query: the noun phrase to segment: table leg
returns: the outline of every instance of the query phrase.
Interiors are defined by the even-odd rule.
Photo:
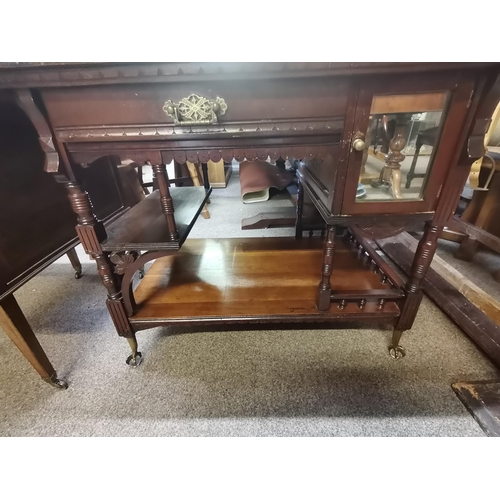
[[[332,273],[335,244],[335,226],[327,226],[327,231],[324,244],[322,266],[322,277],[318,287],[318,291],[317,306],[318,310],[325,311],[329,309],[331,300],[331,292],[330,277]]]
[[[411,187],[411,183],[415,175],[415,171],[416,165],[421,147],[422,147],[420,136],[417,136],[416,147],[412,162],[408,173],[406,177],[406,181],[405,188],[408,189]]]
[[[75,278],[79,280],[82,276],[82,269],[81,264],[76,251],[75,248],[70,249],[66,254],[71,264],[75,271]]]
[[[187,164],[188,169],[194,186],[201,186],[198,169],[194,163],[188,161]],[[202,215],[205,219],[209,219],[210,215],[207,207],[205,203],[202,211]]]
[[[389,352],[392,357],[396,359],[403,357],[405,354],[404,348],[398,344],[403,331],[410,329],[412,326],[419,308],[423,294],[421,288],[421,283],[427,272],[432,262],[437,246],[437,241],[443,227],[433,225],[428,222],[423,236],[418,245],[412,265],[409,279],[406,285],[406,296],[397,325],[394,330],[392,342],[389,348]]]
[[[56,372],[42,348],[12,293],[0,301],[0,326],[6,332],[9,337],[42,378],[45,381],[57,388],[66,389],[68,386],[65,381],[58,379]]]

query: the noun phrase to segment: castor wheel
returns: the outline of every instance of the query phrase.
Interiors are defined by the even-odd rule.
[[[83,274],[81,270],[77,271],[75,273],[75,279],[79,279],[81,278]]]
[[[45,378],[43,380],[48,383],[52,386],[58,389],[67,389],[68,387],[68,383],[62,379],[58,379],[56,373],[54,373],[51,377]]]
[[[139,279],[143,279],[145,275],[144,269],[140,269],[138,273]]]
[[[390,346],[389,348],[389,352],[390,356],[394,359],[399,359],[403,358],[406,354],[406,353],[403,347],[398,345],[399,346]]]
[[[137,367],[141,364],[142,360],[142,354],[138,351],[135,355],[133,354],[129,355],[127,359],[126,360],[127,365],[135,367]]]

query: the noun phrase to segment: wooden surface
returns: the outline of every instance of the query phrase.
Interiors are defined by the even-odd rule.
[[[175,208],[174,216],[179,234],[179,240],[171,242],[168,238],[168,231],[159,200],[160,196],[159,191],[155,191],[113,223],[108,226],[106,230],[108,237],[101,245],[105,251],[134,250],[142,251],[156,249],[178,249],[185,240],[204,205],[209,194],[203,187],[190,187],[170,188]]]
[[[348,319],[370,317],[375,319],[392,318],[400,313],[395,303],[388,303],[384,311],[377,311],[377,301],[368,301],[364,311],[360,311],[355,303],[349,303],[344,311],[333,305],[329,312],[319,312],[316,307],[317,288],[321,275],[322,250],[323,244],[322,239],[262,238],[188,240],[175,256],[158,259],[141,282],[135,293],[138,310],[131,318],[131,322],[135,327],[146,326],[148,322],[184,322],[213,321],[246,322],[270,320],[297,321],[309,320],[318,321],[328,321],[337,318]],[[379,276],[363,266],[342,241],[338,239],[331,285],[333,291],[386,290],[390,287],[381,283]]]
[[[451,386],[459,398],[475,419],[488,437],[500,437],[500,381],[490,381],[455,383]]]
[[[40,145],[37,133],[33,126],[13,100],[3,99],[0,92],[0,297],[12,292],[22,283],[45,267],[78,243],[75,230],[76,218],[72,211],[63,185],[57,183],[53,176],[44,172],[45,156]]]
[[[415,113],[421,113],[427,111],[444,111],[447,97],[445,92],[436,92],[434,93],[428,93],[409,95],[378,95],[374,97],[370,113],[377,114],[406,113],[410,112]]]

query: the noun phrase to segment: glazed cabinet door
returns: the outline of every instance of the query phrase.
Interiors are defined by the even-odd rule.
[[[382,213],[387,214],[432,212],[436,208],[442,186],[448,174],[455,151],[461,146],[459,142],[474,87],[474,77],[453,72],[444,74],[416,74],[400,78],[386,77],[360,85],[353,126],[348,138],[350,142],[347,164],[347,175],[341,212],[346,215]]]

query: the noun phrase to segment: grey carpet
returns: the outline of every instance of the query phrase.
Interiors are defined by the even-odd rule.
[[[104,303],[105,293],[94,266],[79,248],[84,270],[84,277],[77,282],[66,258],[62,258],[21,288],[15,295],[53,364],[70,385],[67,391],[55,390],[41,380],[3,333],[0,337],[2,360],[0,367],[0,435],[8,436],[483,436],[482,431],[449,388],[452,382],[494,378],[499,374],[469,340],[428,300],[424,300],[413,329],[401,339],[408,356],[396,362],[386,354],[391,331],[378,328],[353,330],[344,329],[223,331],[156,329],[138,333],[138,340],[145,359],[138,369],[129,368],[124,361],[128,353],[128,342],[117,337]],[[245,205],[240,201],[238,176],[233,174],[229,188],[214,190],[210,206],[211,220],[198,219],[191,237],[228,236],[293,235],[293,229],[244,231],[239,230],[241,218],[291,204],[286,197],[275,197],[263,204]]]

